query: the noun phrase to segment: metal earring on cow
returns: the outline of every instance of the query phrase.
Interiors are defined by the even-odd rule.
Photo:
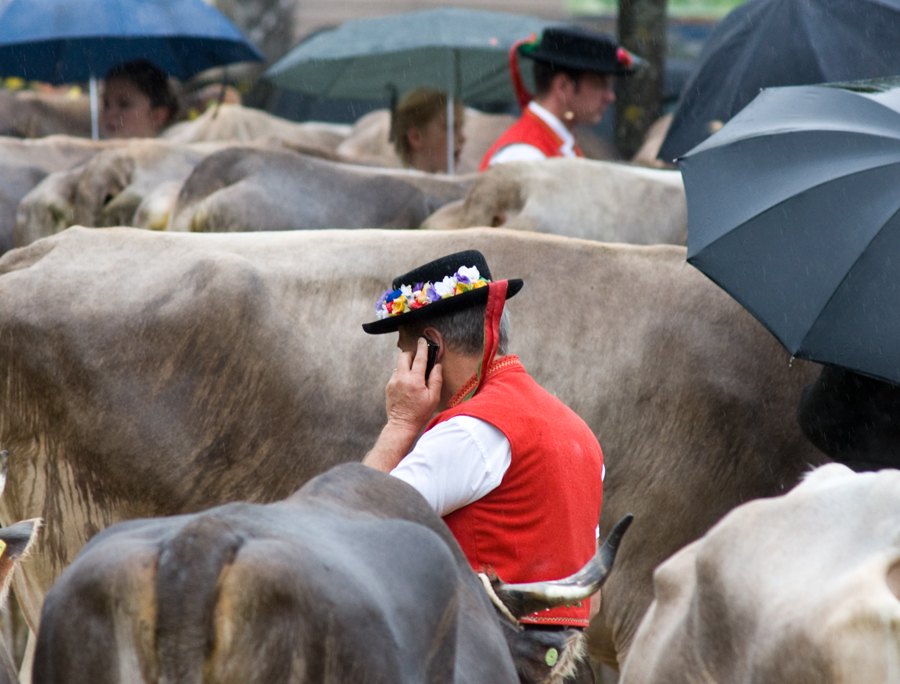
[[[552,581],[516,584],[505,584],[498,578],[493,578],[491,583],[495,593],[514,617],[519,618],[543,610],[559,606],[573,605],[593,595],[605,582],[612,568],[619,545],[623,536],[633,520],[633,515],[628,513],[617,523],[592,559],[578,572],[566,578]]]

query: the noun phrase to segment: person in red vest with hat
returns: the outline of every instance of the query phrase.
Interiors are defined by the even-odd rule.
[[[517,43],[510,52],[510,69],[516,93],[524,114],[494,144],[485,155],[480,166],[480,172],[497,163],[545,159],[552,157],[583,157],[572,132],[577,125],[593,126],[599,123],[607,107],[615,101],[614,77],[631,73],[639,59],[617,44],[612,38],[577,27],[562,26],[546,28],[540,38]],[[536,94],[532,97],[525,88],[518,69],[517,55],[533,59]]]
[[[476,572],[494,572],[505,581],[517,583],[561,579],[577,572],[594,556],[602,500],[603,456],[597,438],[581,418],[532,379],[515,355],[508,355],[508,319],[504,302],[522,289],[522,279],[494,280],[482,253],[472,250],[445,256],[398,277],[376,304],[377,320],[362,327],[369,334],[399,333],[397,366],[386,388],[387,423],[363,463],[402,479],[417,489],[446,522]],[[555,608],[520,620],[527,627],[566,629],[587,627],[590,615],[588,602],[578,606]],[[427,374],[428,345],[437,345],[436,362]]]

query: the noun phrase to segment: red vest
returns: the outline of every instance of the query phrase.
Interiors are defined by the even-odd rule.
[[[523,143],[535,147],[548,157],[559,157],[563,156],[560,150],[564,142],[556,132],[542,119],[530,109],[526,108],[519,120],[503,133],[499,139],[493,144],[483,158],[479,168],[480,172],[486,170],[492,157],[501,149],[510,145]],[[584,156],[576,143],[574,151],[579,158]]]
[[[473,379],[457,394],[447,410],[437,415],[428,428],[460,414],[475,417],[490,423],[503,432],[511,445],[512,461],[499,486],[484,497],[443,517],[476,572],[492,569],[504,581],[514,583],[561,579],[576,572],[594,556],[602,498],[602,451],[591,429],[570,409],[536,383],[526,372],[515,356],[505,356],[493,364],[481,389],[470,400],[458,403],[472,388]],[[561,607],[524,618],[522,622],[587,626],[590,602],[584,601],[581,606]]]

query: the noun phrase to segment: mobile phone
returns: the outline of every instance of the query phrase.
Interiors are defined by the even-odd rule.
[[[425,379],[427,383],[432,369],[436,362],[438,353],[440,348],[439,344],[425,337],[427,344],[427,360],[425,374]]]

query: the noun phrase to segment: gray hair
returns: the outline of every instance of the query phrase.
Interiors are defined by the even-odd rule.
[[[425,328],[433,327],[439,331],[447,348],[453,352],[469,356],[479,355],[483,352],[485,314],[486,304],[463,309],[446,315],[419,320],[402,326],[409,335],[415,338],[422,336]],[[498,356],[506,355],[508,351],[509,317],[505,306],[501,317],[498,350]]]

